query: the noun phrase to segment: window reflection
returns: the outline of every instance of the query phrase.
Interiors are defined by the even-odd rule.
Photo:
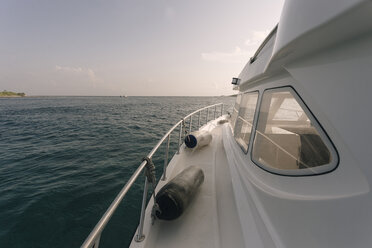
[[[276,169],[287,170],[310,169],[330,163],[332,159],[330,151],[326,145],[306,113],[294,96],[292,91],[288,89],[276,89],[265,91],[263,96],[252,153],[253,160],[262,165]]]
[[[234,129],[236,121],[238,114],[241,98],[241,95],[238,95],[235,102],[233,110],[231,117],[231,125],[233,129]]]
[[[247,151],[251,134],[256,106],[258,98],[258,92],[253,92],[251,93],[246,93],[242,95],[240,107],[235,126],[234,135],[235,139],[244,150]]]

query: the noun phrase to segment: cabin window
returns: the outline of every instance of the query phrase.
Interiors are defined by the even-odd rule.
[[[263,95],[252,151],[252,158],[254,162],[263,168],[278,174],[297,175],[319,174],[334,169],[337,164],[337,154],[332,144],[324,132],[296,93],[292,88],[287,87],[275,89],[266,90]]]
[[[235,105],[234,105],[231,117],[231,125],[234,131],[235,124],[238,114],[241,98],[241,94],[238,94],[236,98]]]
[[[255,112],[256,107],[258,98],[258,92],[252,92],[250,93],[246,93],[242,95],[239,112],[236,121],[234,133],[234,136],[237,142],[242,148],[246,152],[247,152],[251,134]]]

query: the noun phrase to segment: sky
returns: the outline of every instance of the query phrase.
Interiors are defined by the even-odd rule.
[[[189,1],[173,0],[76,0],[54,1],[50,0],[0,0],[0,91],[5,90],[24,92],[28,95],[49,95],[114,96],[123,95],[162,96],[215,96],[232,94],[231,77],[237,77],[245,65],[263,40],[279,21],[283,0],[236,0],[232,1],[210,0]]]

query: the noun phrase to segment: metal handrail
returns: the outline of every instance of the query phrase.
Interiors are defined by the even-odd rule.
[[[125,196],[147,164],[147,162],[145,159],[136,170],[122,189],[118,194],[104,214],[81,246],[83,248],[98,248],[100,240],[101,234],[108,222],[111,218],[113,214]],[[186,116],[169,129],[167,133],[163,136],[150,152],[147,157],[151,159],[152,157],[165,140],[167,139],[167,145],[166,149],[163,173],[162,180],[166,180],[166,173],[168,162],[168,157],[170,138],[171,133],[180,125],[180,130],[179,134],[177,154],[179,154],[180,147],[182,146],[182,132],[187,118],[189,118],[189,131],[192,132],[192,115],[199,113],[198,122],[198,127],[200,126],[201,112],[207,108],[206,121],[208,123],[209,115],[209,109],[214,107],[214,119],[216,116],[217,106],[221,106],[220,117],[223,113],[223,103],[219,103],[217,104],[211,105],[197,110],[193,112]],[[143,240],[145,236],[143,234],[143,225],[144,221],[147,195],[148,185],[149,183],[146,177],[145,181],[141,211],[140,222],[135,240],[139,242]]]

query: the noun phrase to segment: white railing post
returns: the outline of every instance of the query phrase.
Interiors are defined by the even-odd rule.
[[[166,180],[166,173],[168,162],[169,147],[170,143],[170,136],[171,134],[168,135],[168,136],[166,148],[164,162],[163,175],[162,179],[163,181]]]
[[[138,232],[135,238],[136,243],[137,242],[140,242],[144,240],[145,236],[143,233],[144,220],[145,216],[146,200],[147,200],[148,182],[147,178],[146,176],[145,181],[143,195],[142,202],[140,220],[139,226],[138,228]]]
[[[207,108],[207,114],[206,119],[206,123],[208,123],[209,117],[209,108]]]
[[[192,129],[192,115],[190,116],[189,127],[189,133],[191,133]]]
[[[92,244],[91,248],[99,248],[99,246],[101,234],[97,237],[95,238],[97,239],[95,239],[93,244]]]
[[[182,139],[182,130],[183,122],[181,122],[180,125],[179,138],[178,143],[178,147],[177,154],[181,153],[180,152],[180,147],[182,143],[181,141]]]
[[[200,128],[200,123],[201,115],[201,111],[199,111],[198,120],[198,128]]]

